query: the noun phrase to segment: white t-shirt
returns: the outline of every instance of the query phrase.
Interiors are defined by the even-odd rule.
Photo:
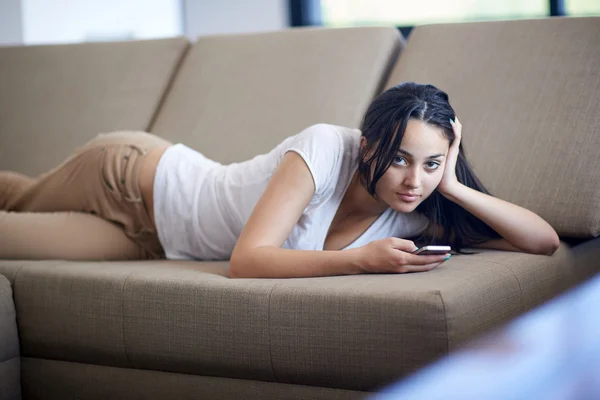
[[[168,259],[229,260],[241,231],[283,157],[289,151],[294,151],[304,159],[312,174],[316,189],[313,197],[282,247],[301,250],[322,250],[328,230],[349,184],[358,166],[360,135],[360,130],[325,124],[316,124],[294,136],[287,138],[268,153],[257,156],[245,162],[223,165],[182,144],[172,145],[164,154],[158,164],[154,185],[154,212],[159,239]],[[389,237],[408,237],[420,234],[427,227],[427,218],[418,213],[399,213],[389,207],[364,233],[345,249],[360,247],[374,240]]]

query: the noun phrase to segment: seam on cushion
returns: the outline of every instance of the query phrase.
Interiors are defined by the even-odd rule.
[[[21,328],[20,330],[19,313],[17,309],[16,289],[16,285],[17,279],[19,275],[24,267],[24,264],[21,264],[15,273],[13,280],[11,284],[11,288],[13,301],[13,305],[15,314],[15,322],[17,330],[18,350],[18,356],[19,358],[23,355],[22,345]]]
[[[163,88],[162,94],[156,103],[154,111],[150,117],[146,130],[149,132],[153,130],[168,98],[173,90],[176,79],[180,74],[182,69],[182,66],[188,55],[191,51],[192,45],[186,38],[186,46],[177,60],[171,70],[171,74],[166,84]]]
[[[21,271],[24,267],[24,264],[20,264],[14,275],[12,282],[11,281],[8,276],[1,273],[0,274],[1,275],[3,275],[11,284],[11,289],[13,293],[13,301],[14,299],[14,287],[18,276]],[[11,260],[7,260],[5,261],[9,261]]]
[[[502,267],[506,270],[508,270],[515,279],[517,283],[519,288],[520,300],[521,309],[521,313],[524,312],[525,308],[524,303],[523,290],[520,281],[518,277],[514,272],[514,271],[505,265],[497,262],[492,261],[488,261],[489,263],[497,265]]]
[[[514,277],[517,283],[519,288],[520,298],[521,308],[521,312],[523,312],[525,311],[524,300],[523,290],[519,279],[517,275],[515,274],[513,270],[505,266],[504,267],[505,269],[510,271],[510,272]]]
[[[9,285],[10,294],[12,302],[12,308],[14,319],[14,324],[17,337],[17,348],[15,352],[9,350],[7,354],[9,358],[5,359],[4,360],[0,359],[0,365],[4,363],[8,362],[14,359],[19,359],[21,354],[21,343],[20,332],[19,328],[17,311],[16,300],[15,296],[14,283],[10,281],[8,277],[2,274],[0,274],[3,277],[8,281]],[[23,266],[22,264],[16,272],[20,271]],[[16,280],[16,273],[15,278]]]
[[[394,70],[405,47],[407,41],[403,34],[396,30],[397,33],[394,37],[394,42],[391,51],[383,51],[378,56],[387,60],[383,67],[378,68],[376,63],[372,63],[374,67],[372,71],[375,76],[379,76],[380,78],[373,89],[374,89],[370,96],[370,101],[375,98],[378,94],[382,93],[386,87],[390,83],[390,79]]]
[[[21,336],[20,321],[20,314],[22,314],[18,311],[16,291],[17,283],[16,283],[19,276],[26,264],[21,264],[14,276],[13,280],[14,284],[11,284],[12,293],[15,312],[15,319],[17,326],[17,333],[19,344],[19,354],[22,359],[23,357],[23,341]],[[72,262],[63,260],[53,266],[56,267],[70,264]],[[52,261],[54,260],[30,260],[30,262],[37,262]]]
[[[12,362],[14,360],[19,360],[20,362],[21,357],[19,356],[16,356],[0,361],[0,365],[2,365],[6,363]]]
[[[448,328],[448,322],[446,306],[442,296],[441,291],[438,290],[436,291],[440,299],[442,306],[444,315],[444,319],[446,331],[446,344],[447,348],[446,349],[446,353],[450,352]]]
[[[269,293],[268,300],[268,308],[267,323],[267,327],[269,347],[269,356],[272,374],[274,378],[275,382],[281,383],[277,375],[275,371],[273,360],[272,340],[271,337],[271,300],[272,294],[275,289],[278,285],[274,285]]]
[[[126,342],[125,337],[125,311],[124,307],[125,299],[125,287],[130,277],[132,276],[133,272],[132,272],[127,275],[127,276],[122,286],[122,302],[121,306],[122,316],[122,334],[123,348],[126,359],[127,362],[130,368],[135,368],[132,363],[128,354]]]

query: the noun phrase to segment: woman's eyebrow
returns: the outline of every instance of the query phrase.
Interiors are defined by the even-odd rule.
[[[400,148],[397,152],[412,158],[414,157],[412,154],[405,150],[401,149]],[[444,154],[438,153],[440,154],[435,154],[428,157],[426,158],[428,159],[432,159],[446,156]]]

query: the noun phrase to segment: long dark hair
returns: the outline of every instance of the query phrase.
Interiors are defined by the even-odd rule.
[[[449,120],[455,118],[455,113],[449,102],[449,96],[443,91],[430,84],[419,84],[412,82],[405,82],[391,88],[379,95],[372,103],[365,114],[361,127],[362,134],[367,141],[360,158],[358,172],[369,193],[374,197],[377,183],[391,165],[401,144],[409,119],[414,119],[441,128],[451,145],[456,138]],[[414,239],[421,244],[438,242],[451,245],[456,251],[464,247],[496,238],[500,238],[499,234],[482,221],[455,203],[445,198],[436,190],[415,209],[428,218],[430,223],[443,228],[443,233],[432,233],[441,240],[423,236]],[[456,165],[456,174],[459,182],[478,191],[489,194],[472,170],[467,160],[461,143],[459,147],[459,154]],[[365,156],[370,151],[374,153],[369,157]]]

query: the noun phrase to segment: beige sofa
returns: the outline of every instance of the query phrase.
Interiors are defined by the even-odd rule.
[[[600,18],[557,18],[539,20],[417,26],[406,44],[394,28],[301,29],[270,33],[200,38],[195,44],[181,39],[0,49],[0,169],[13,169],[34,175],[56,164],[75,147],[100,132],[122,129],[143,129],[185,143],[222,162],[240,161],[264,151],[308,125],[323,122],[356,127],[371,98],[386,87],[407,80],[432,83],[447,91],[464,126],[464,145],[477,173],[495,195],[533,209],[553,225],[565,241],[552,257],[496,251],[457,256],[433,272],[399,275],[369,275],[287,280],[228,279],[228,262],[70,262],[59,260],[25,261],[25,249],[15,249],[15,260],[0,260],[0,306],[0,397],[10,399],[105,399],[222,398],[333,399],[361,398],[459,347],[467,341],[502,324],[600,271],[600,96],[599,53]],[[10,232],[0,232],[0,238],[10,238]],[[93,239],[93,231],[80,234]]]

